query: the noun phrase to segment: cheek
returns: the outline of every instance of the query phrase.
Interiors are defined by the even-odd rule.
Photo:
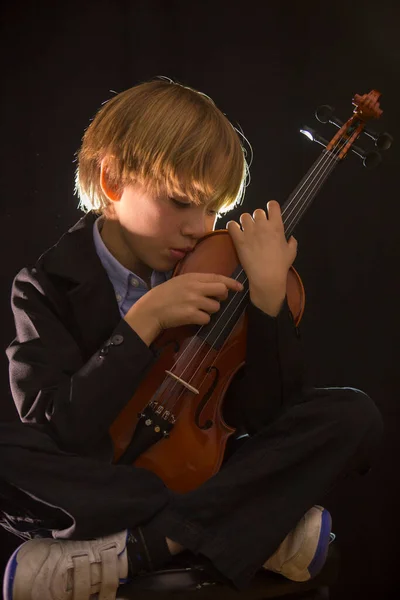
[[[167,238],[169,234],[179,227],[179,222],[177,217],[173,215],[165,207],[149,202],[145,202],[144,204],[131,202],[126,202],[120,208],[120,219],[124,226],[130,233],[148,238]]]
[[[170,207],[161,202],[157,202],[147,207],[145,211],[142,212],[141,217],[143,225],[149,229],[154,236],[159,237],[167,237],[180,226],[181,219],[177,211],[171,211]]]
[[[148,223],[152,221],[152,212],[150,207],[143,203],[139,202],[137,198],[130,198],[128,195],[123,198],[118,207],[118,214],[121,224],[128,230],[133,233],[141,230],[146,227]]]

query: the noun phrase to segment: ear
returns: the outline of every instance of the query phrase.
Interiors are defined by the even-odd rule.
[[[107,164],[104,158],[101,163],[100,182],[101,188],[106,197],[113,202],[119,201],[122,195],[121,190],[117,189],[110,183],[107,170]]]

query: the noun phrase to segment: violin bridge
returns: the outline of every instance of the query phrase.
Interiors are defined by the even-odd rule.
[[[199,394],[199,391],[195,388],[170,371],[166,370],[165,372],[178,381],[185,387],[189,390],[196,394]]]

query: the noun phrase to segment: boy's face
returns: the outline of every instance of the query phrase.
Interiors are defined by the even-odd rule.
[[[199,239],[214,229],[217,216],[205,206],[197,206],[193,204],[186,198],[169,198],[166,193],[156,195],[146,191],[144,187],[136,183],[125,187],[119,199],[113,202],[115,215],[113,220],[104,222],[102,237],[110,250],[122,264],[146,280],[150,276],[153,269],[164,272],[171,270],[181,258],[171,250],[176,249],[194,248]]]

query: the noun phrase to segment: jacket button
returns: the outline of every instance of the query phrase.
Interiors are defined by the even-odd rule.
[[[116,334],[118,335],[114,335],[111,339],[111,345],[117,346],[122,344],[124,340],[123,336]]]

